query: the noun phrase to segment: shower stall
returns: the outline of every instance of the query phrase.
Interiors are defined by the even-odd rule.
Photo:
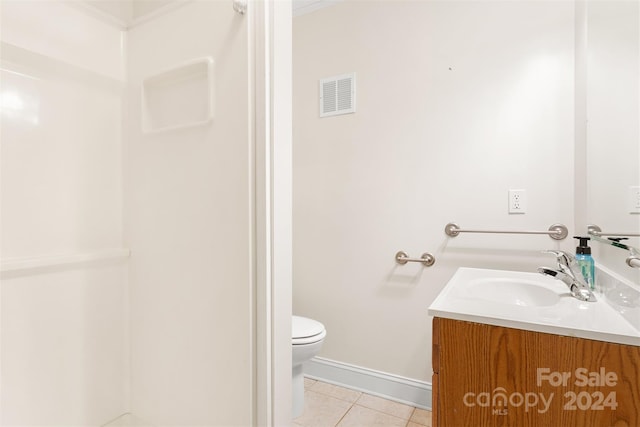
[[[273,42],[280,32],[290,38],[290,4],[279,2],[244,3],[230,0],[31,1],[1,0],[1,114],[1,390],[0,424],[5,426],[260,425],[283,424],[290,413],[290,291],[290,177],[290,92],[286,71],[291,52]]]

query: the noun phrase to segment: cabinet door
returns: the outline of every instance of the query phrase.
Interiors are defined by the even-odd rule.
[[[543,427],[574,426],[586,427],[619,426],[640,427],[640,347],[630,346],[439,318],[434,333],[434,342],[438,343],[437,370],[434,380],[434,412],[438,421],[433,425],[444,427],[472,426],[476,427],[493,426]]]

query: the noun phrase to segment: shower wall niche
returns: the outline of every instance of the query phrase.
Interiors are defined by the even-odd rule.
[[[212,120],[214,115],[213,100],[213,80],[214,62],[211,57],[192,60],[144,79],[142,87],[142,100],[143,128],[145,132],[157,132],[207,124]]]

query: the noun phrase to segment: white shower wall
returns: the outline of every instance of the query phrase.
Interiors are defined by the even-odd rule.
[[[121,129],[123,82],[122,32],[62,3],[2,1],[0,96],[2,100],[1,144],[2,259],[1,310],[1,425],[101,425],[126,410],[126,268],[122,248],[122,152]]]
[[[231,2],[194,1],[129,30],[127,46],[128,81],[126,125],[125,224],[127,246],[131,248],[130,270],[132,355],[131,400],[133,413],[151,424],[172,425],[250,425],[252,421],[251,396],[253,372],[252,350],[251,185],[251,155],[249,107],[248,17],[234,13]],[[141,122],[141,85],[144,79],[198,58],[211,57],[214,62],[214,117],[212,123],[165,132],[143,133]],[[199,97],[183,99],[185,109]]]
[[[253,268],[252,159],[248,17],[233,12],[231,1],[189,1],[125,30],[74,2],[2,1],[2,226],[1,425],[98,426],[129,412],[147,425],[252,425],[254,401]],[[203,56],[214,60],[214,121],[189,128],[145,134],[141,123],[141,84],[145,78]],[[167,1],[156,1],[132,11],[135,16],[164,5]]]

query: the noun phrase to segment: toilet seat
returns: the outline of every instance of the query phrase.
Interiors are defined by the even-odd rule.
[[[309,361],[320,353],[325,337],[327,333],[323,324],[315,320],[299,316],[292,316],[292,347],[291,351],[292,361],[292,415],[294,419],[302,414],[304,406],[304,364]]]
[[[322,340],[326,335],[326,331],[323,324],[315,320],[299,316],[292,316],[292,345],[301,345],[315,343]]]

